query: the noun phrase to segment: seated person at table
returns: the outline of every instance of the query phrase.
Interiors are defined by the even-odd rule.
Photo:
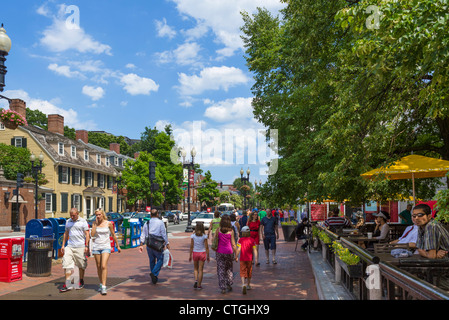
[[[415,221],[416,219],[412,217],[411,219],[412,219],[413,224],[407,227],[404,231],[400,238],[396,240],[390,242],[390,244],[408,244],[410,249],[416,249],[416,244],[418,235],[418,231],[419,227],[417,226]],[[416,253],[418,253],[417,250]]]
[[[334,232],[337,228],[341,228],[345,227],[350,228],[351,224],[349,220],[344,217],[340,217],[339,214],[339,209],[335,207],[332,211],[332,216],[325,220],[323,226]]]
[[[440,222],[437,221],[432,218],[431,209],[427,204],[418,204],[413,208],[412,217],[415,221],[415,224],[419,227],[418,232],[418,236],[416,245],[421,256],[432,259],[437,259],[446,258],[449,251],[449,233]]]
[[[376,216],[376,221],[375,219],[376,226],[373,233],[373,238],[379,240],[388,240],[388,238],[390,230],[389,226],[386,222],[390,219],[390,215],[386,211],[382,211],[377,214],[373,215]]]

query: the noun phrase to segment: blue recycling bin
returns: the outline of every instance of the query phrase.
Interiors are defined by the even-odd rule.
[[[54,258],[56,261],[61,254],[61,251],[60,251],[63,245],[63,238],[65,231],[66,219],[64,218],[50,218],[48,219],[52,224],[55,240],[53,244]]]
[[[25,239],[38,238],[54,238],[53,223],[48,219],[31,219],[26,225],[25,235]],[[28,245],[28,241],[25,241],[24,257],[24,261],[28,260],[27,259]]]

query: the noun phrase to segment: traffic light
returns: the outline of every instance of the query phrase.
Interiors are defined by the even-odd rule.
[[[155,180],[156,180],[156,162],[151,161],[150,163],[149,161],[149,179],[151,182]]]
[[[23,187],[24,179],[24,174],[20,173],[17,173],[17,188],[21,188]]]

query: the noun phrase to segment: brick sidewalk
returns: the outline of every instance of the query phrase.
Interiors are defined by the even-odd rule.
[[[254,289],[248,291],[247,295],[243,295],[241,291],[241,282],[239,274],[239,263],[234,264],[234,280],[233,291],[221,295],[216,274],[216,264],[213,250],[210,262],[205,264],[202,290],[194,290],[193,264],[188,261],[190,241],[189,233],[176,233],[169,236],[171,251],[174,258],[174,267],[170,269],[162,269],[157,284],[153,285],[149,276],[149,261],[145,249],[142,255],[137,248],[127,249],[111,255],[108,265],[108,278],[124,278],[128,280],[108,289],[108,294],[103,296],[98,293],[93,293],[89,300],[235,300],[318,300],[318,295],[312,268],[307,253],[300,250],[295,252],[295,242],[287,242],[282,239],[277,240],[277,264],[265,264],[265,254],[262,246],[260,246],[260,267],[254,267],[252,285]],[[0,301],[2,296],[64,277],[60,259],[52,265],[52,276],[41,278],[26,276],[26,267],[24,266],[23,279],[19,281],[10,283],[0,283]],[[94,257],[88,259],[88,265],[85,277],[97,277]],[[72,292],[60,294],[62,299],[70,298],[62,296]],[[43,298],[49,293],[43,292]]]

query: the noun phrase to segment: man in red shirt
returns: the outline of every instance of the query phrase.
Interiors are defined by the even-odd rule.
[[[252,276],[252,269],[253,261],[257,261],[257,253],[255,241],[250,236],[250,230],[248,226],[242,227],[242,236],[239,240],[237,245],[238,247],[235,258],[236,261],[238,261],[238,257],[240,253],[240,274],[242,281],[242,290],[243,294],[246,294],[247,290],[251,289],[250,283]]]

